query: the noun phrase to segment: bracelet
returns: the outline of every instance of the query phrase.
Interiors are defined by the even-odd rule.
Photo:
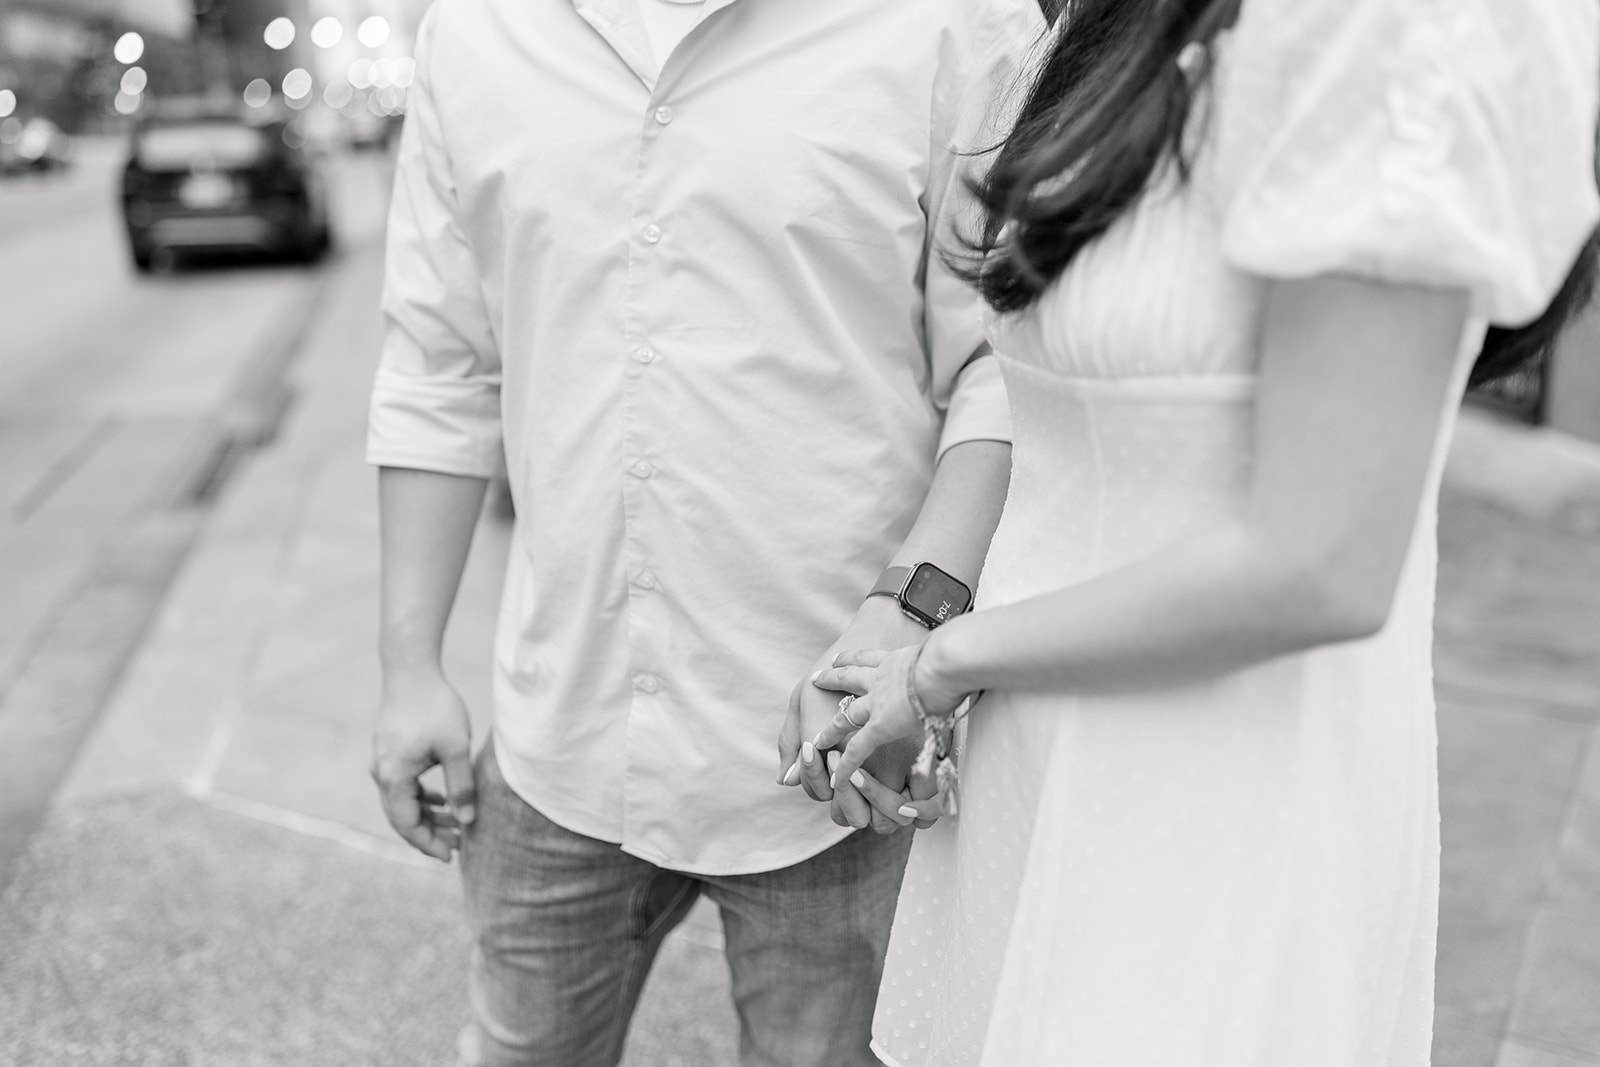
[[[926,642],[915,653],[906,676],[906,698],[911,709],[923,726],[924,735],[923,744],[915,762],[915,769],[925,776],[932,775],[940,792],[942,814],[949,816],[958,815],[958,771],[953,760],[955,722],[961,717],[954,709],[949,713],[938,715],[928,712],[915,688],[915,671]]]

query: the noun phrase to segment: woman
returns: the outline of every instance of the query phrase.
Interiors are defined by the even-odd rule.
[[[1039,79],[982,188],[990,234],[978,281],[994,309],[1016,428],[1012,489],[983,573],[978,611],[934,630],[919,649],[843,654],[814,684],[860,696],[815,740],[818,749],[847,743],[837,771],[884,800],[855,770],[874,747],[945,722],[969,697],[959,817],[918,835],[902,895],[874,1032],[890,1064],[1107,1067],[1422,1067],[1429,1056],[1438,880],[1436,774],[1430,659],[1437,484],[1456,408],[1492,323],[1533,328],[1495,331],[1479,375],[1542,345],[1583,292],[1575,261],[1597,218],[1594,147],[1600,63],[1600,10],[1589,0],[1080,0],[1069,4]]]

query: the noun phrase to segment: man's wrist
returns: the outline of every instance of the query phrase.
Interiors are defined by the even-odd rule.
[[[400,677],[442,673],[442,652],[441,647],[400,642],[380,641],[379,660],[382,673],[389,677]]]
[[[893,597],[869,596],[863,600],[855,616],[856,622],[868,624],[880,629],[889,628],[895,633],[903,635],[903,644],[911,644],[922,640],[928,632],[926,627],[905,613],[898,602]]]

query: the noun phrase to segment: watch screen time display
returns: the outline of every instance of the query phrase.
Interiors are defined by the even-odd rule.
[[[917,567],[906,586],[903,596],[904,605],[926,616],[931,623],[941,623],[966,611],[970,604],[971,592],[964,584],[927,563]]]

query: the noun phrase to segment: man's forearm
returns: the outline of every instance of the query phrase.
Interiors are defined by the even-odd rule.
[[[438,667],[444,631],[458,589],[487,485],[484,479],[399,468],[380,468],[381,569],[380,654],[385,670]]]
[[[1003,441],[975,440],[952,445],[941,458],[919,516],[892,562],[903,566],[929,561],[971,586],[975,586],[1004,505],[1011,471],[1011,445]]]

